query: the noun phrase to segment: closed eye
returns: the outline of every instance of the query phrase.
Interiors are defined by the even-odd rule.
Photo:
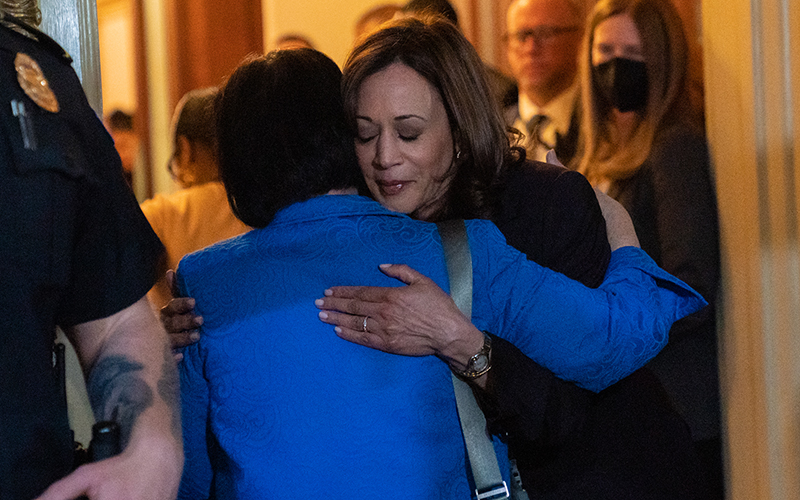
[[[599,55],[609,59],[613,57],[614,51],[614,46],[604,44],[600,44],[595,46],[595,54]]]
[[[358,136],[356,137],[356,141],[360,144],[366,144],[370,142],[377,137],[377,135],[373,135],[373,136],[366,137]]]

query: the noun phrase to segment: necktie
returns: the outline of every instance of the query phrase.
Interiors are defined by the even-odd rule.
[[[533,116],[527,125],[528,139],[528,145],[530,150],[534,150],[541,146],[544,150],[549,150],[554,148],[554,146],[544,141],[541,136],[542,132],[549,121],[549,116],[538,114]]]

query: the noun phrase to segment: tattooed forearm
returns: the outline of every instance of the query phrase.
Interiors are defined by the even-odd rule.
[[[162,367],[162,376],[159,380],[157,385],[159,394],[173,413],[171,424],[173,435],[178,442],[182,439],[181,435],[180,396],[179,381],[174,359],[170,349],[164,349],[164,359]]]
[[[87,390],[92,408],[97,421],[106,420],[116,421],[120,428],[122,450],[126,446],[132,430],[139,415],[153,404],[153,392],[150,387],[141,377],[144,365],[124,356],[114,355],[104,357],[98,360],[89,375]]]

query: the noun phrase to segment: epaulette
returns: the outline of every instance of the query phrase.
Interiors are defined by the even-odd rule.
[[[61,47],[60,44],[44,33],[15,17],[4,12],[0,12],[0,27],[6,28],[20,35],[39,43],[42,47],[67,63],[72,63],[72,59],[68,52]]]

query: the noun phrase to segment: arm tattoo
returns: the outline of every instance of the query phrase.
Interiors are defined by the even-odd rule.
[[[162,375],[157,384],[159,394],[166,404],[172,411],[172,429],[173,435],[177,441],[181,441],[180,391],[179,382],[176,367],[176,363],[170,349],[164,349],[164,361],[162,367]]]
[[[97,421],[106,420],[116,421],[120,428],[122,450],[126,446],[132,430],[139,415],[153,404],[153,392],[149,385],[140,376],[144,366],[140,363],[121,355],[113,355],[101,358],[90,372],[87,386],[87,390],[92,408]]]

